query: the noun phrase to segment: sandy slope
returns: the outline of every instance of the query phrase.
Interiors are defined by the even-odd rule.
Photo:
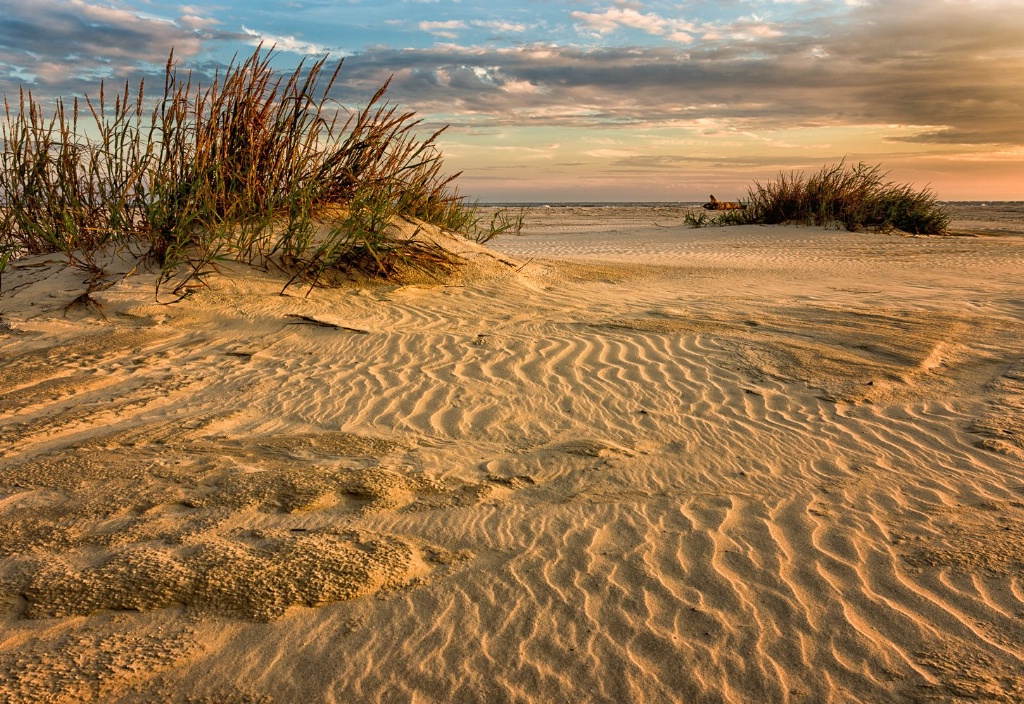
[[[74,301],[87,277],[52,260],[23,260],[3,277],[0,330],[0,701],[421,702],[881,702],[1024,701],[1024,237],[906,238],[795,228],[684,229],[672,212],[533,213],[527,237],[506,239],[450,284],[358,285],[280,297],[281,278],[241,269],[170,305],[153,303],[153,278],[136,274],[93,296],[103,311]]]

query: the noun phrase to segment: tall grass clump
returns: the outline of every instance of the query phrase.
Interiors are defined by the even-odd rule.
[[[852,167],[841,162],[836,165],[826,166],[809,177],[797,172],[781,172],[777,178],[764,184],[757,182],[749,189],[746,214],[747,221],[766,224],[795,223],[823,226],[839,225],[851,231],[868,228],[884,231],[897,230],[913,234],[944,234],[947,230],[951,217],[930,189],[916,190],[909,185],[889,182],[880,166],[869,166],[862,163]]]
[[[151,101],[144,80],[132,91],[128,83],[110,102],[101,83],[97,99],[58,100],[49,113],[23,89],[13,103],[5,96],[0,175],[0,257],[60,252],[73,262],[89,265],[96,253],[109,245],[137,248],[157,261],[167,281],[186,263],[187,279],[221,258],[286,265],[301,279],[317,284],[330,270],[355,269],[388,276],[402,263],[421,268],[446,267],[453,262],[443,251],[414,236],[396,240],[388,228],[397,217],[414,218],[481,239],[476,209],[452,185],[459,174],[445,175],[437,141],[445,127],[421,138],[415,134],[422,121],[384,100],[386,82],[360,111],[349,112],[328,99],[342,65],[327,73],[327,56],[307,67],[303,61],[289,76],[276,73],[271,66],[272,52],[258,48],[247,60],[232,63],[204,86],[178,71],[172,52],[167,61],[162,91]]]

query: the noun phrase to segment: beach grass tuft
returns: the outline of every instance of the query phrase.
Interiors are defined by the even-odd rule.
[[[708,227],[719,227],[735,225],[752,224],[745,209],[731,209],[720,211],[713,217],[709,216],[707,212],[703,211],[687,212],[684,217],[684,224],[688,227],[696,229]]]
[[[930,189],[916,190],[911,185],[891,183],[880,165],[870,166],[863,163],[851,167],[843,161],[826,167],[809,177],[799,172],[781,172],[776,179],[763,184],[756,182],[749,190],[745,211],[737,211],[736,218],[747,223],[771,224],[794,223],[823,226],[841,226],[850,231],[873,229],[881,231],[898,231],[914,234],[945,234],[952,218]]]
[[[389,226],[399,218],[425,222],[482,241],[522,226],[522,219],[496,215],[489,228],[481,225],[477,209],[453,185],[459,174],[446,175],[437,142],[446,127],[419,138],[420,119],[385,100],[389,81],[375,93],[361,110],[347,111],[328,98],[343,64],[328,72],[327,56],[307,66],[304,61],[289,75],[272,69],[273,52],[260,47],[247,60],[233,62],[203,87],[190,72],[179,72],[172,52],[167,61],[162,89],[155,101],[148,98],[144,79],[134,91],[128,83],[111,101],[102,82],[97,97],[58,101],[50,112],[22,89],[15,103],[4,98],[3,154],[0,158],[0,263],[27,254],[62,253],[74,264],[90,267],[95,254],[111,246],[123,247],[156,260],[164,282],[175,278],[179,287],[223,259],[286,267],[298,279],[314,285],[330,281],[332,272],[352,269],[387,277],[403,266],[431,270],[453,266],[453,260],[440,248],[416,236],[395,238]]]
[[[687,212],[684,217],[684,224],[688,227],[695,229],[703,228],[712,224],[712,219],[708,216],[706,212],[700,211],[695,212]]]

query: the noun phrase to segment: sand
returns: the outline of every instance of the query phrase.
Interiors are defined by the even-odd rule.
[[[282,276],[237,266],[174,300],[155,302],[153,274],[136,273],[83,300],[89,275],[51,256],[19,260],[3,275],[0,307],[0,702],[1020,702],[1024,693],[1024,221],[961,218],[978,237],[921,238],[792,227],[684,228],[681,208],[655,209],[540,209],[529,212],[525,235],[497,240],[489,251],[462,247],[470,263],[452,279],[280,293]]]

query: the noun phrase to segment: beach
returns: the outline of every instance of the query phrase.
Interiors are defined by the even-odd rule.
[[[348,281],[335,288],[284,287],[289,275],[231,263],[175,296],[153,296],[156,275],[143,267],[85,295],[91,275],[55,255],[14,260],[0,279],[0,702],[40,702],[1021,702],[1024,695],[1024,207],[955,205],[952,237],[923,237],[794,226],[686,227],[687,206],[537,207],[527,210],[523,235],[455,247],[468,263],[450,276],[394,282]]]

